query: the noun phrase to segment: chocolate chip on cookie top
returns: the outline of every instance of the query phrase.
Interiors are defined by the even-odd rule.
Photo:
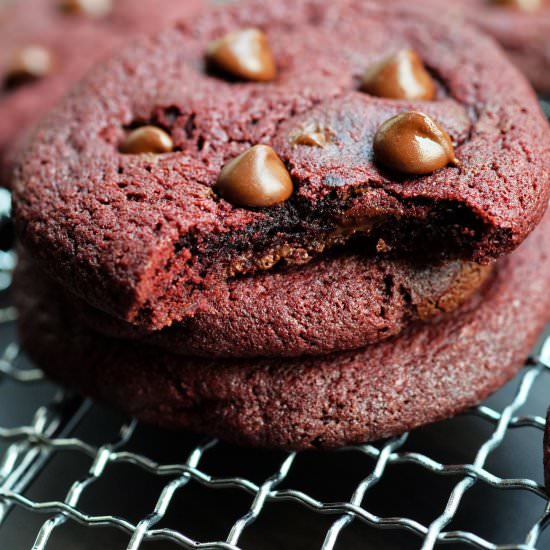
[[[501,6],[515,8],[522,11],[529,12],[533,12],[538,10],[542,8],[545,3],[545,0],[490,0],[493,4]]]
[[[436,94],[436,87],[432,78],[426,69],[423,62],[416,52],[410,49],[403,49],[395,54],[368,68],[362,77],[361,90],[371,95],[387,98],[415,100],[433,100]]]
[[[229,33],[211,43],[206,52],[206,59],[209,66],[239,79],[262,82],[271,81],[276,77],[277,72],[275,60],[266,35],[259,29],[250,28]]]
[[[381,164],[390,169],[407,174],[418,175],[429,174],[449,164],[458,165],[451,139],[445,130],[429,116],[421,112],[411,111],[396,116],[384,122],[378,130],[375,136],[373,146],[376,160]]]
[[[4,79],[5,86],[9,88],[31,81],[45,77],[52,72],[55,64],[54,56],[50,50],[44,47],[37,45],[30,45],[14,51]]]
[[[228,163],[222,170],[217,180],[216,187],[222,197],[234,205],[250,207],[268,207],[286,201],[293,194],[293,184],[289,173],[281,160],[271,147],[264,145],[258,145],[249,149]]]
[[[130,132],[120,146],[120,152],[126,154],[140,154],[147,153],[158,154],[167,153],[173,151],[174,147],[173,141],[169,134],[160,128],[155,126],[147,125],[136,129]]]
[[[93,17],[102,17],[108,15],[112,10],[112,0],[61,0],[60,7],[66,13],[82,15]]]

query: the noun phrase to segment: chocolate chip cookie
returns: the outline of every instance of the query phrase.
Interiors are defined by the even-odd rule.
[[[470,27],[419,14],[402,3],[390,6],[369,0],[252,2],[211,9],[188,22],[136,43],[95,70],[42,124],[19,162],[14,189],[15,218],[22,242],[45,270],[95,307],[138,326],[159,329],[211,307],[201,299],[204,290],[216,287],[221,281],[274,268],[277,264],[302,265],[361,234],[367,250],[426,258],[433,262],[456,258],[486,262],[510,252],[532,231],[544,212],[548,198],[549,127],[528,84],[493,43]]]

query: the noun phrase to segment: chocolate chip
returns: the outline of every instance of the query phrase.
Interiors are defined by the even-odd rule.
[[[538,10],[542,8],[546,0],[491,0],[493,4],[508,7],[515,8],[522,11],[529,12],[533,12]]]
[[[45,77],[53,71],[55,63],[53,54],[47,49],[41,46],[35,45],[31,45],[17,50],[13,55],[8,67],[4,81],[4,85],[8,88],[10,88]]]
[[[112,0],[61,0],[60,5],[61,8],[64,12],[72,14],[85,15],[91,17],[102,17],[108,15],[112,10]]]
[[[251,148],[228,163],[221,171],[216,184],[216,188],[222,197],[234,205],[249,207],[268,207],[286,201],[293,194],[293,184],[289,173],[281,160],[271,147],[264,145],[258,145]]]
[[[296,131],[291,137],[291,143],[294,145],[301,145],[324,148],[331,140],[332,134],[330,130],[314,123],[311,123]]]
[[[362,78],[361,90],[369,94],[380,97],[395,99],[420,100],[431,100],[435,97],[436,89],[434,82],[419,56],[412,49],[402,49],[397,53],[374,65],[367,70]]]
[[[156,154],[167,153],[173,151],[174,147],[172,139],[169,134],[160,128],[151,125],[138,128],[130,132],[120,146],[120,152],[127,154],[133,154],[152,153]]]
[[[373,147],[376,161],[390,169],[407,174],[422,175],[431,173],[449,164],[458,165],[451,139],[445,130],[425,113],[411,111],[400,114],[384,122],[375,134]]]
[[[206,59],[209,66],[239,79],[254,81],[272,81],[276,76],[276,64],[266,36],[263,32],[257,29],[245,29],[230,33],[210,44],[206,53]]]

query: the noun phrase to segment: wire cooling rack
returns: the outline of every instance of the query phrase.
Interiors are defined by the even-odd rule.
[[[7,412],[0,406],[0,443],[4,446],[0,462],[0,548],[63,548],[54,536],[68,522],[87,527],[80,539],[95,542],[96,527],[112,527],[122,532],[127,540],[104,542],[93,547],[139,549],[148,541],[164,541],[172,547],[197,548],[355,548],[359,546],[338,546],[349,526],[360,523],[372,530],[380,530],[377,547],[365,544],[365,548],[433,548],[440,543],[461,543],[466,547],[489,549],[550,548],[550,541],[542,542],[543,532],[550,522],[550,507],[542,483],[542,443],[536,456],[517,457],[519,477],[501,477],[487,465],[513,431],[530,431],[529,438],[542,441],[544,416],[523,413],[536,389],[548,395],[550,387],[550,338],[505,392],[511,396],[500,410],[486,403],[455,419],[432,427],[431,441],[440,441],[440,448],[433,449],[435,455],[447,446],[452,447],[453,422],[467,429],[472,461],[461,463],[440,460],[435,456],[414,450],[413,433],[372,445],[362,445],[331,453],[275,453],[239,450],[212,439],[197,443],[191,437],[155,432],[156,441],[144,452],[131,447],[141,428],[136,422],[119,420],[114,413],[100,411],[109,421],[102,440],[93,442],[78,434],[98,406],[61,391],[34,411],[26,422],[5,426]],[[495,502],[511,491],[531,495],[528,507],[532,520],[518,539],[499,544],[467,528],[452,528],[470,492],[477,488],[476,500],[484,491],[495,490],[500,494],[493,498],[494,514],[503,508]],[[283,501],[312,512],[325,528],[324,540],[307,545],[291,540],[270,547],[269,527],[255,536],[267,538],[246,544],[246,532]],[[368,505],[381,497],[374,490],[388,478],[384,491],[391,490],[391,470],[408,464],[413,489],[430,492],[439,477],[448,481],[440,509],[429,521],[419,521],[412,516],[400,515],[399,497],[408,490],[402,476],[383,516]],[[208,535],[208,523],[201,539],[163,521],[169,513],[183,518],[198,501],[198,491],[218,492],[225,503],[212,509],[215,516],[226,514],[227,533],[218,539]],[[15,341],[5,346],[0,362],[2,389],[13,393],[16,386],[23,399],[27,391],[29,400],[35,402],[37,388],[52,390],[40,371],[29,366],[20,354]],[[125,483],[132,485],[129,498],[143,491],[151,494],[151,477],[156,478],[157,494],[149,509],[135,519],[112,513],[112,501],[106,499],[92,505],[84,497],[105,478],[112,492],[126,492]],[[67,491],[52,498],[37,499],[33,489],[48,472],[50,464],[64,454],[85,463],[80,476],[65,468],[53,470]],[[28,546],[3,546],[3,530],[17,510],[44,519],[32,536]],[[348,499],[332,500],[319,486],[337,487],[327,479],[351,470],[359,477]],[[324,463],[310,492],[300,488],[301,457],[308,463],[319,460]],[[152,456],[163,439],[182,460],[162,463]],[[11,324],[16,313],[7,305],[0,313],[3,330]],[[393,544],[388,535],[402,529],[417,536]],[[524,509],[509,509],[507,504],[502,522],[526,515]],[[133,470],[117,481],[115,470],[123,465]],[[70,548],[87,548],[78,537]],[[367,529],[362,540],[368,541],[372,534]],[[247,463],[253,476],[246,476]],[[504,528],[497,522],[496,534]],[[191,483],[195,487],[184,498]],[[460,444],[458,455],[466,453]],[[284,521],[275,531],[284,530]],[[354,455],[355,461],[348,462],[349,455]],[[422,479],[419,486],[414,478]]]
[[[195,436],[169,433],[145,427],[53,386],[20,354],[14,333],[16,313],[9,303],[9,282],[15,258],[12,252],[0,252],[0,342],[4,343],[0,358],[0,548],[41,550],[174,548],[227,549],[418,549],[429,550],[448,542],[456,547],[501,550],[550,548],[550,504],[542,483],[542,443],[545,407],[550,403],[550,336],[543,340],[516,379],[487,402],[454,419],[375,444],[350,447],[337,452],[283,453],[238,449],[213,439],[199,441]],[[0,211],[5,211],[8,200],[0,190]]]

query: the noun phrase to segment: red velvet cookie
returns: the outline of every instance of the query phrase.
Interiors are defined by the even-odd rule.
[[[550,27],[550,2],[546,0],[454,0],[450,2],[443,0],[423,0],[416,4],[420,6],[426,5],[431,9],[450,9],[454,18],[464,19],[475,25],[495,38],[506,51],[510,58],[529,79],[537,90],[543,94],[550,94],[550,49],[549,45]]]
[[[456,261],[436,267],[419,266],[410,262],[345,254],[312,262],[305,266],[265,273],[223,282],[202,297],[213,306],[190,318],[159,331],[148,331],[112,317],[62,289],[33,264],[29,257],[21,253],[15,282],[23,288],[43,287],[42,293],[52,294],[69,303],[74,312],[75,319],[99,333],[117,339],[143,341],[181,355],[215,357],[295,357],[303,355],[320,355],[359,348],[395,336],[415,321],[424,320],[452,311],[468,300],[483,284],[491,274],[492,267]]]
[[[499,6],[493,6],[492,11],[483,5],[469,20],[491,35],[503,46],[511,60],[528,78],[538,92],[546,95],[550,94],[550,49],[549,45],[550,27],[550,3],[546,0],[528,1],[524,4],[540,4],[540,9],[526,12],[513,8],[498,10]]]
[[[65,385],[116,407],[144,421],[171,428],[185,428],[214,435],[236,443],[283,449],[326,448],[391,436],[427,423],[447,418],[481,401],[511,378],[522,365],[550,315],[550,215],[535,232],[511,257],[499,261],[492,280],[477,297],[461,309],[443,318],[415,326],[397,337],[359,351],[343,353],[321,358],[246,360],[203,360],[182,357],[150,347],[100,336],[76,321],[74,311],[56,294],[37,287],[21,288],[16,294],[20,312],[20,332],[23,348],[52,378]]]
[[[22,138],[46,111],[53,106],[88,69],[109,52],[119,47],[131,37],[147,32],[155,31],[198,10],[202,3],[198,0],[17,0],[6,6],[0,6],[0,140],[0,182],[4,185],[9,185],[9,172],[19,143]]]
[[[159,329],[213,306],[201,299],[205,290],[218,286],[222,280],[273,268],[277,263],[302,264],[358,233],[366,236],[365,249],[404,255],[489,261],[514,249],[538,223],[548,202],[549,129],[529,85],[491,41],[469,27],[419,15],[404,4],[392,7],[368,0],[262,2],[258,0],[210,10],[189,22],[131,46],[94,71],[43,123],[19,163],[14,193],[14,212],[21,240],[46,271],[97,308],[142,327]],[[404,63],[414,79],[403,84],[396,64]],[[404,52],[394,64],[385,61],[397,51]]]

